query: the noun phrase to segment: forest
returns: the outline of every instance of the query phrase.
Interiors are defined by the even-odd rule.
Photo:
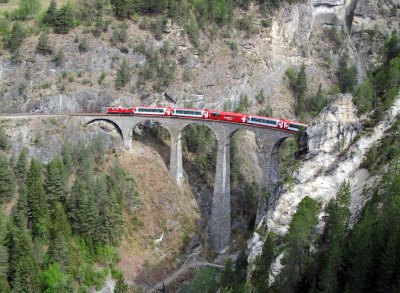
[[[135,179],[119,167],[118,160],[109,170],[103,167],[106,158],[101,135],[91,144],[80,143],[72,146],[66,143],[61,157],[57,157],[47,164],[43,164],[28,157],[27,149],[23,149],[17,158],[13,156],[9,158],[0,153],[0,199],[2,204],[9,206],[14,193],[19,194],[9,216],[5,216],[1,207],[0,222],[0,292],[85,292],[92,286],[101,289],[106,278],[110,273],[117,280],[116,292],[127,292],[127,286],[119,269],[115,266],[119,259],[116,249],[124,232],[122,224],[134,215],[138,202]],[[0,148],[5,152],[9,147],[4,131],[0,129]]]

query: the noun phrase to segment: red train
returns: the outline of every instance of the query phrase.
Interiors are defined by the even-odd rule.
[[[214,110],[207,110],[184,108],[158,107],[154,106],[148,107],[144,106],[134,106],[129,108],[113,107],[107,107],[107,114],[132,115],[157,116],[168,116],[195,119],[215,120],[232,123],[237,123],[255,125],[264,127],[281,129],[290,132],[298,132],[300,129],[308,127],[306,124],[289,120],[255,115],[237,113]]]

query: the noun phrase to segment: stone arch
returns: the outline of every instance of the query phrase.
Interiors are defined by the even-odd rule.
[[[218,137],[218,133],[211,124],[213,122],[198,120],[191,120],[189,121],[185,120],[187,121],[182,121],[181,125],[179,129],[180,132],[183,132],[185,128],[186,128],[191,125],[201,125],[205,126],[210,129],[210,130],[214,135],[217,139]]]
[[[124,135],[122,130],[120,126],[114,121],[110,119],[102,118],[96,118],[91,120],[85,125],[88,125],[92,124],[96,122],[105,122],[112,125],[115,128],[122,139],[123,141],[124,139]]]

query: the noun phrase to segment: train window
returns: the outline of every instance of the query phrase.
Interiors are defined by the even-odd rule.
[[[141,112],[156,113],[164,113],[164,108],[138,108],[138,110],[136,111]]]
[[[255,122],[267,124],[277,125],[277,121],[273,120],[265,119],[256,117],[252,117],[249,119],[251,122]]]
[[[289,124],[289,127],[297,129],[301,129],[302,127],[302,126],[294,124]]]
[[[193,115],[200,116],[203,114],[199,111],[187,110],[175,110],[175,114],[188,115]]]
[[[218,117],[220,116],[220,114],[216,112],[212,112],[212,115]]]

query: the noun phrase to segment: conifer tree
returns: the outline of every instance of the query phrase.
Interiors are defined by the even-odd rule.
[[[9,200],[13,195],[15,191],[15,178],[13,173],[9,166],[9,163],[6,157],[0,155],[0,202],[3,202]]]
[[[13,292],[24,293],[34,293],[39,292],[39,281],[38,274],[39,268],[34,256],[33,248],[33,244],[27,229],[13,228],[13,242],[11,247],[11,251],[12,281]]]
[[[45,192],[42,184],[39,166],[37,164],[33,159],[31,163],[26,182],[28,199],[28,220],[29,218],[28,224],[32,229],[32,233],[34,237],[45,239],[49,236],[49,215],[48,208],[45,196]]]
[[[282,262],[285,265],[280,275],[281,284],[283,291],[293,291],[295,286],[300,280],[303,274],[313,262],[311,251],[311,247],[316,236],[315,228],[318,222],[317,215],[319,209],[316,201],[306,195],[300,203],[291,221],[288,232],[285,239],[285,250]]]
[[[26,148],[23,148],[20,153],[16,163],[15,172],[16,176],[20,181],[24,181],[25,179],[28,167],[28,159],[27,161],[28,152]]]
[[[69,31],[73,26],[73,20],[74,22],[72,8],[70,2],[67,3],[67,4],[60,8],[56,15],[54,26],[54,32],[58,33],[59,34],[67,34]]]
[[[0,125],[0,149],[6,149],[8,145],[8,142],[7,137],[2,127]]]
[[[49,255],[51,262],[55,262],[59,264],[60,264],[61,269],[63,272],[67,272],[69,268],[71,256],[70,258],[70,246],[67,238],[60,232],[56,231],[56,235],[55,238],[50,241],[49,250]]]
[[[9,285],[7,280],[8,268],[8,250],[6,246],[4,244],[7,233],[7,230],[6,219],[3,213],[3,208],[4,207],[0,206],[0,292],[9,292]]]
[[[43,55],[49,55],[53,54],[53,48],[51,47],[48,35],[46,32],[44,32],[40,35],[36,49],[36,52]]]
[[[57,5],[56,0],[51,0],[50,4],[43,19],[43,23],[47,24],[51,26],[54,26],[55,24],[57,13]]]
[[[25,33],[23,28],[20,22],[18,22],[18,21],[14,23],[11,33],[10,39],[8,44],[11,52],[16,52],[21,46],[25,37]]]
[[[295,86],[297,94],[296,109],[296,114],[299,115],[304,112],[305,108],[304,107],[305,100],[307,93],[307,78],[305,68],[305,64],[303,63],[298,74],[296,82],[296,88]]]
[[[232,286],[235,282],[236,276],[234,269],[233,262],[231,258],[227,258],[226,262],[225,260],[224,268],[221,274],[220,284],[221,288],[224,288],[229,289],[227,288],[232,288]]]
[[[131,77],[131,68],[129,65],[127,58],[124,58],[120,69],[118,70],[116,79],[115,84],[116,89],[121,89],[130,81]]]
[[[351,67],[348,66],[348,62],[349,58],[347,53],[345,53],[341,60],[339,64],[339,72],[338,70],[339,82],[340,88],[342,93],[346,93],[348,92],[352,93],[357,83],[357,70],[355,66],[351,66]]]
[[[57,202],[62,202],[64,199],[64,191],[63,172],[63,168],[62,161],[58,158],[54,159],[48,164],[47,169],[46,185],[47,197],[51,210],[54,210],[55,206]]]
[[[61,203],[57,203],[55,207],[55,210],[53,224],[53,229],[58,233],[62,233],[66,238],[70,237],[71,233],[71,228],[66,214],[63,206]]]
[[[14,222],[17,227],[23,229],[21,228],[26,229],[28,225],[28,211],[29,207],[28,206],[27,191],[25,185],[22,185],[19,190],[19,196],[17,201],[15,214],[14,218]]]
[[[67,172],[67,176],[69,176],[72,169],[73,163],[71,152],[71,147],[69,143],[67,142],[66,142],[64,147],[63,154],[63,161],[65,168],[64,167],[66,174]]]

